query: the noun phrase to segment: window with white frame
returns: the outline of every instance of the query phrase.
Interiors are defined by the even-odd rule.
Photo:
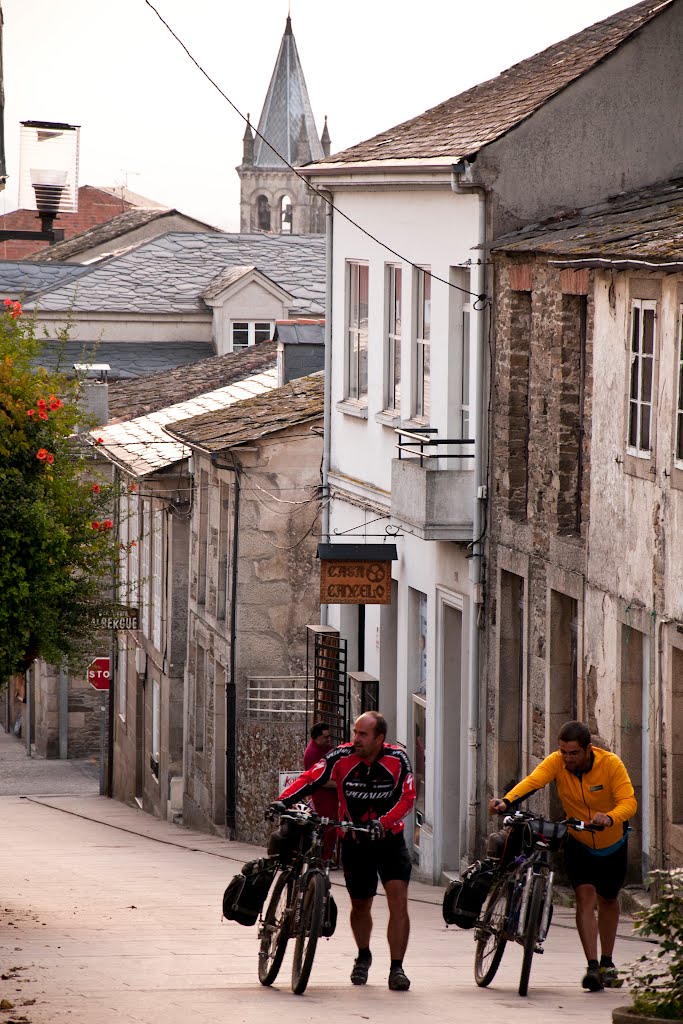
[[[208,651],[201,644],[196,643],[196,651],[194,719],[195,732],[195,752],[200,753],[204,751],[206,727],[206,696]]]
[[[126,722],[127,700],[127,672],[128,668],[127,653],[125,634],[117,634],[117,659],[116,688],[118,692],[118,713],[122,722]]]
[[[119,504],[119,574],[118,587],[119,601],[124,604],[130,604],[129,581],[129,502],[127,493],[122,493]]]
[[[415,414],[417,418],[428,420],[430,413],[430,346],[431,324],[431,273],[429,267],[420,267],[415,270],[416,278],[415,286],[416,309],[415,363],[416,373],[415,404]]]
[[[272,339],[274,323],[270,321],[231,321],[231,351],[241,350]]]
[[[680,305],[678,315],[678,390],[676,424],[676,440],[675,457],[677,461],[683,463],[683,305]]]
[[[129,552],[128,572],[129,576],[129,603],[134,607],[139,605],[140,596],[139,563],[139,498],[137,493],[128,495],[128,508],[127,529]]]
[[[401,352],[402,311],[402,267],[395,265],[387,265],[386,272],[386,408],[392,410],[400,410]]]
[[[629,404],[627,444],[629,452],[640,457],[649,457],[652,450],[652,410],[654,383],[656,300],[633,299],[631,307],[631,335]]]
[[[218,559],[217,590],[217,600],[216,615],[218,619],[225,620],[227,613],[227,607],[229,556],[230,508],[230,486],[221,480],[219,491],[220,504],[219,515]]]
[[[367,369],[368,351],[368,307],[369,269],[367,264],[347,262],[347,345],[348,397],[357,400],[366,400],[368,385]]]
[[[139,592],[143,634],[148,638],[150,634],[150,580],[151,546],[150,540],[151,524],[151,513],[150,502],[143,500],[141,504],[140,549],[140,559],[141,569],[139,581]]]
[[[162,602],[162,583],[163,577],[162,562],[163,540],[163,515],[162,510],[158,509],[153,512],[152,521],[152,578],[151,582],[152,590],[152,640],[156,650],[161,650]]]
[[[198,540],[197,563],[198,567],[197,578],[197,604],[201,606],[206,605],[207,583],[207,567],[209,524],[209,480],[207,471],[201,470],[199,474],[199,504]]]
[[[470,320],[470,306],[464,306],[462,313],[462,359],[461,382],[461,438],[466,439],[470,437]]]

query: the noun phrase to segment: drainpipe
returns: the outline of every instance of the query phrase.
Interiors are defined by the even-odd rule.
[[[59,666],[58,689],[58,725],[59,747],[59,759],[68,759],[68,693],[69,679],[66,667],[64,663]]]
[[[330,197],[327,193],[329,200],[326,204],[326,278],[324,378],[324,422],[323,455],[321,470],[322,482],[322,498],[323,502],[321,528],[323,542],[329,542],[329,484],[328,480],[331,457],[331,418],[332,334],[332,279],[333,257],[333,209]],[[323,603],[320,607],[320,624],[328,625],[328,605]]]
[[[480,791],[485,783],[484,743],[481,738],[481,708],[486,706],[486,691],[485,680],[480,679],[480,659],[479,614],[483,607],[483,503],[488,498],[484,466],[485,399],[485,343],[486,305],[484,301],[486,290],[486,189],[472,183],[471,166],[466,160],[452,165],[451,186],[455,194],[464,195],[478,193],[479,203],[478,237],[479,261],[476,266],[474,290],[479,297],[479,304],[474,355],[475,397],[473,535],[470,574],[473,597],[470,618],[469,660],[468,745],[467,772],[467,847],[469,860],[475,859],[482,804]]]

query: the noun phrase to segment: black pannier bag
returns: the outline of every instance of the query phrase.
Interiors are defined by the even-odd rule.
[[[475,925],[493,883],[495,872],[495,865],[487,860],[475,862],[464,871],[462,879],[451,882],[444,896],[442,908],[443,917],[447,925],[453,924],[463,929],[469,929]]]
[[[223,917],[246,926],[253,926],[259,917],[266,900],[276,872],[275,866],[267,860],[260,859],[245,863],[239,874],[235,875],[224,892],[223,901]]]
[[[334,934],[336,928],[337,918],[337,905],[331,893],[329,892],[325,909],[325,914],[322,929],[322,936],[328,938]]]
[[[281,864],[286,865],[290,863],[297,852],[305,852],[310,846],[314,826],[307,822],[300,823],[292,820],[282,820],[278,828],[271,834],[268,845],[268,855],[277,857]]]

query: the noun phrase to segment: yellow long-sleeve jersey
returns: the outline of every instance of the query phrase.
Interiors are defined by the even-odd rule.
[[[544,759],[531,773],[508,792],[503,798],[512,802],[555,781],[559,798],[566,816],[589,821],[596,812],[601,812],[612,817],[613,825],[606,827],[601,833],[573,832],[573,837],[584,844],[595,849],[604,849],[618,842],[624,834],[624,823],[636,813],[637,807],[633,786],[624,764],[616,754],[599,748],[593,748],[593,762],[589,771],[577,775],[566,768],[561,752],[557,750]]]

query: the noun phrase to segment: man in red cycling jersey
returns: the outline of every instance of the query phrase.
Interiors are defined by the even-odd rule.
[[[389,912],[388,935],[391,961],[388,984],[392,991],[406,991],[411,984],[402,967],[409,937],[408,892],[411,864],[403,833],[403,821],[415,802],[415,791],[411,765],[403,748],[385,742],[387,727],[386,720],[379,712],[369,711],[360,716],[353,725],[353,742],[343,744],[328,753],[284,790],[271,809],[279,813],[324,786],[329,779],[337,784],[340,820],[368,826],[369,834],[345,834],[341,843],[343,871],[351,902],[350,924],[358,949],[351,976],[352,984],[366,984],[372,959],[370,944],[372,925],[371,909],[379,877],[385,890]]]

